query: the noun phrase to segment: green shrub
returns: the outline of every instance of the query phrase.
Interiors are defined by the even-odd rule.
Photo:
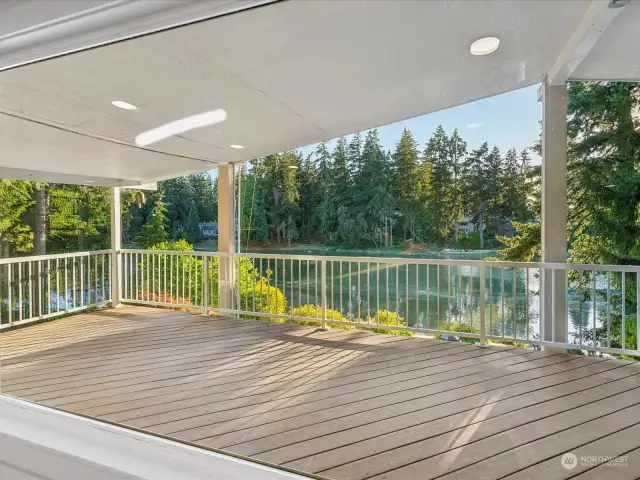
[[[141,272],[146,272],[148,263],[150,275],[155,281],[150,287],[144,277],[144,287],[139,279],[138,297],[144,299],[146,294],[151,291],[165,299],[168,292],[173,297],[187,298],[193,305],[203,306],[203,288],[204,264],[203,260],[193,255],[154,254],[147,259],[143,257],[139,265]],[[281,290],[270,284],[270,274],[261,277],[250,259],[238,256],[235,260],[235,284],[240,302],[240,309],[275,314],[284,314],[287,307],[286,297]],[[219,307],[219,257],[210,256],[208,262],[209,296],[208,306],[214,310]],[[193,245],[182,239],[172,244],[165,242],[157,243],[148,249],[181,252],[194,252]],[[259,316],[244,315],[245,318],[263,318]]]
[[[317,305],[309,304],[305,304],[300,306],[293,308],[290,313],[291,316],[311,318],[322,320],[322,307]],[[343,317],[339,311],[334,310],[326,308],[326,316],[327,320],[342,321],[349,321]]]
[[[369,323],[380,325],[403,327],[407,327],[407,322],[405,318],[399,315],[395,312],[390,311],[385,309],[379,309]]]

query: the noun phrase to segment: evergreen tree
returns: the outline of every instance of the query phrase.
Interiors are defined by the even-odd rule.
[[[451,165],[449,164],[450,142],[442,126],[438,126],[434,134],[429,140],[424,154],[425,164],[429,167],[430,183],[427,199],[431,220],[431,236],[440,243],[452,237],[453,225],[455,215],[452,206],[453,194]]]
[[[394,176],[393,180],[395,197],[399,211],[402,216],[401,224],[403,239],[411,239],[415,241],[416,237],[416,221],[419,213],[422,188],[419,155],[417,145],[409,129],[405,128],[392,156],[393,162]]]
[[[0,258],[10,257],[14,252],[30,252],[33,245],[33,234],[29,226],[25,224],[25,216],[31,206],[34,202],[31,195],[33,186],[30,183],[21,181],[0,179]]]
[[[332,217],[331,210],[332,206],[331,197],[331,171],[332,167],[331,162],[331,155],[329,152],[327,142],[321,142],[318,146],[315,152],[316,156],[316,194],[317,198],[316,201],[320,232],[322,233],[324,241],[327,242],[330,237],[330,230]]]
[[[166,210],[164,203],[159,199],[154,202],[149,215],[136,236],[135,240],[141,247],[146,248],[159,243],[167,241],[168,237],[165,226],[166,222],[166,218],[165,214]]]
[[[494,146],[490,153],[486,158],[486,182],[487,190],[484,210],[486,214],[486,223],[487,233],[494,237],[496,235],[503,218],[504,192],[503,188],[504,184],[502,162],[502,158],[498,147]]]
[[[207,171],[202,173],[189,175],[187,178],[193,197],[193,201],[195,202],[200,220],[204,222],[210,222],[217,219],[217,203],[214,194],[213,182],[211,177]]]
[[[451,186],[452,190],[451,199],[451,211],[454,222],[454,231],[456,242],[458,239],[458,223],[464,214],[463,207],[463,198],[464,192],[462,180],[462,176],[464,168],[465,158],[467,154],[467,144],[460,136],[456,128],[449,139],[449,163],[451,167],[452,175],[452,182]]]
[[[479,232],[481,248],[484,248],[484,219],[489,190],[487,175],[489,148],[486,141],[477,149],[473,150],[466,160],[464,167],[464,181],[466,192],[464,206],[467,213],[473,216]]]
[[[200,225],[200,220],[197,207],[195,201],[192,201],[190,206],[186,228],[185,233],[186,239],[189,243],[194,244],[199,242],[201,238]]]

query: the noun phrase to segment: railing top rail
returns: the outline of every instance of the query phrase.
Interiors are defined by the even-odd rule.
[[[640,265],[611,265],[539,262],[518,262],[457,259],[441,259],[437,258],[431,259],[403,257],[381,257],[322,255],[303,255],[256,253],[232,253],[222,252],[188,251],[129,249],[122,249],[121,253],[137,253],[218,257],[229,257],[275,259],[321,261],[339,262],[337,261],[351,262],[395,264],[402,265],[407,264],[453,266],[506,268],[526,268],[537,269],[542,268],[552,270],[570,270],[616,272],[633,272],[640,273]]]
[[[88,251],[68,253],[43,255],[37,256],[31,256],[8,258],[0,259],[0,265],[20,263],[47,260],[51,260],[67,258],[85,257],[88,256],[97,255],[110,254],[112,250],[98,250],[94,251]]]

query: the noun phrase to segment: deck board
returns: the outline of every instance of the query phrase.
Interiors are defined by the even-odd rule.
[[[568,478],[577,474],[586,479],[627,467],[621,478],[634,478],[627,468],[640,466],[640,443],[640,367],[637,363],[532,351],[506,346],[477,347],[473,345],[335,329],[327,332],[305,327],[139,307],[129,307],[77,315],[0,334],[3,392],[44,404],[251,457],[336,480],[458,478]],[[629,467],[583,466],[570,473],[559,460],[569,449],[583,455],[630,455]]]

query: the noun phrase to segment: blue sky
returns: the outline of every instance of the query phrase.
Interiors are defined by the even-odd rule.
[[[408,126],[423,151],[427,141],[439,124],[449,134],[457,127],[463,139],[467,141],[469,150],[476,148],[485,141],[489,142],[490,147],[497,145],[503,153],[514,146],[519,153],[524,147],[529,147],[538,139],[541,115],[541,107],[537,100],[538,84],[515,91],[430,114],[391,124],[378,128],[380,139],[385,149],[393,150],[404,128]],[[305,155],[315,150],[315,144],[299,148]],[[534,163],[540,163],[540,159],[531,152]]]

